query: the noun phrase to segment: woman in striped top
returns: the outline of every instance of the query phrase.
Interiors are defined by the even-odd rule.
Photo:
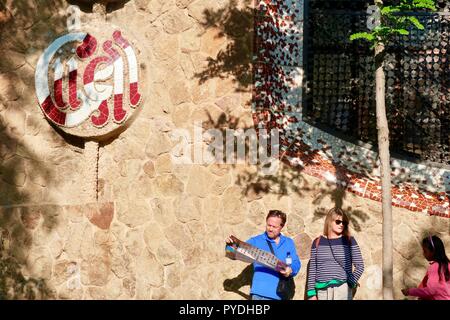
[[[348,216],[339,208],[332,208],[327,214],[324,225],[324,230],[323,235],[314,240],[311,249],[310,267],[307,282],[307,298],[313,300],[350,300],[353,298],[352,289],[356,288],[359,280],[364,270],[364,264],[360,249],[354,237],[350,236]]]

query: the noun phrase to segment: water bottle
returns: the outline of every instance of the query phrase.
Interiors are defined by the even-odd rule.
[[[292,262],[292,258],[290,254],[290,252],[287,252],[286,260],[285,260],[287,265],[290,266],[291,266]]]

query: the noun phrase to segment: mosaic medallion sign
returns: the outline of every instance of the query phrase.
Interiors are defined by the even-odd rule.
[[[35,79],[36,93],[40,107],[46,118],[64,131],[73,135],[92,139],[105,137],[125,126],[137,111],[142,100],[142,88],[140,80],[142,71],[139,67],[137,50],[131,36],[123,29],[104,22],[97,22],[85,27],[80,31],[72,31],[55,39],[44,51],[40,57],[36,66]]]

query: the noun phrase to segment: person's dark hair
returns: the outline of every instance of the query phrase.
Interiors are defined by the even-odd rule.
[[[449,263],[450,261],[446,255],[445,248],[442,240],[437,236],[428,236],[423,239],[422,244],[425,247],[431,252],[433,253],[433,260],[439,263],[439,279],[441,279],[441,275],[443,274],[446,282],[450,280],[450,276]]]
[[[282,212],[284,211],[276,210],[270,210],[266,218],[266,222],[270,217],[279,217],[281,220],[281,226],[283,227],[285,225],[287,218],[286,213]]]

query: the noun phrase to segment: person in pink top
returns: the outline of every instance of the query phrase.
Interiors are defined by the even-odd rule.
[[[444,244],[440,238],[436,236],[430,236],[423,239],[422,243],[423,255],[430,263],[425,276],[417,288],[408,288],[402,289],[402,293],[406,296],[415,296],[422,300],[450,300],[450,262],[447,256],[446,256]]]

